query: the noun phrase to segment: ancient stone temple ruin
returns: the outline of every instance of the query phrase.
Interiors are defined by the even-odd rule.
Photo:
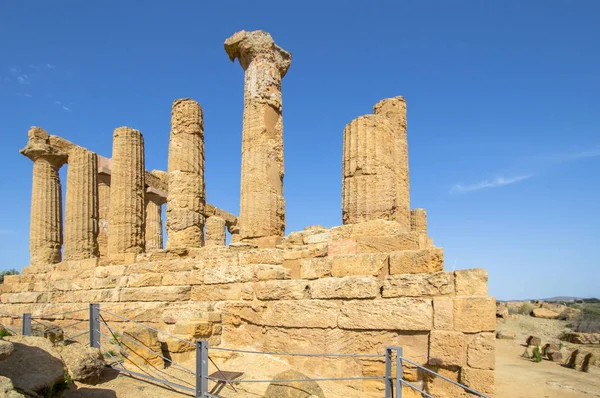
[[[226,40],[224,48],[231,61],[238,60],[245,73],[244,94],[240,212],[239,217],[206,202],[204,155],[204,113],[199,103],[191,99],[177,99],[172,106],[167,171],[146,171],[143,133],[131,127],[115,128],[110,159],[36,127],[29,129],[28,142],[20,152],[33,161],[33,174],[30,228],[30,265],[18,276],[7,276],[1,288],[1,310],[12,313],[49,313],[77,309],[96,302],[112,311],[189,340],[208,338],[210,345],[271,351],[348,353],[352,352],[381,353],[385,346],[403,346],[405,357],[486,394],[493,394],[494,362],[495,299],[488,296],[486,270],[444,271],[444,252],[428,237],[426,211],[410,207],[406,106],[404,97],[386,98],[374,105],[373,112],[340,125],[340,140],[343,132],[342,225],[331,228],[314,226],[285,235],[284,164],[281,84],[291,64],[291,54],[275,44],[269,33],[240,31]],[[338,367],[322,359],[295,362],[298,367],[309,366],[330,376],[353,374],[380,375],[385,364],[379,359],[353,359]],[[435,396],[463,396],[448,383],[406,366],[403,376]],[[355,387],[358,391],[377,391],[384,387],[380,380],[368,380]],[[190,349],[167,339],[164,343],[172,355]],[[59,170],[67,167],[65,215]],[[210,326],[204,329],[183,327],[200,321]],[[163,207],[166,203],[166,234],[163,238]],[[226,246],[226,232],[231,233],[230,244]]]

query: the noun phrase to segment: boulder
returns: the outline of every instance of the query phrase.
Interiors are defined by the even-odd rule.
[[[0,397],[5,398],[25,398],[25,396],[14,389],[14,386],[12,382],[9,378],[2,376],[0,376]]]
[[[72,380],[77,381],[93,381],[99,377],[106,365],[102,354],[99,349],[85,346],[79,343],[75,343],[65,346],[60,353],[62,358],[66,365]]]
[[[64,340],[64,334],[62,329],[53,323],[41,321],[36,319],[31,326],[31,334],[34,336],[38,336],[43,337],[49,340],[53,343],[59,342]]]
[[[551,352],[556,352],[560,350],[560,346],[558,344],[552,343],[546,343],[542,348],[542,353],[545,357],[546,356]]]
[[[591,365],[595,365],[596,363],[596,358],[593,353],[586,353],[584,357],[581,366],[581,371],[585,372],[589,372],[589,369]]]
[[[563,361],[563,356],[561,352],[560,351],[557,351],[553,352],[547,352],[547,354],[546,354],[548,359],[553,362],[559,362],[559,363]]]
[[[502,319],[508,318],[509,314],[509,311],[507,305],[504,303],[497,303],[496,310],[496,317],[499,318],[504,318]]]
[[[162,348],[156,331],[137,325],[132,325],[125,330],[123,335],[118,338],[125,352],[127,357],[135,363],[160,367],[164,366],[164,361],[160,356],[162,353]]]
[[[558,313],[545,308],[535,308],[534,310],[533,308],[531,315],[537,318],[550,319],[558,319],[558,318],[560,314]]]
[[[581,365],[586,354],[582,353],[581,353],[579,349],[575,350],[569,354],[567,362],[567,367],[574,369]]]
[[[18,390],[39,392],[45,389],[51,389],[60,390],[60,385],[65,383],[66,368],[59,353],[53,346],[49,340],[42,337],[28,336],[12,336],[3,338],[14,344],[14,351],[9,357],[2,361],[2,375],[11,379],[13,384]]]
[[[273,377],[273,380],[280,380],[282,382],[274,381],[269,384],[265,393],[264,398],[325,398],[325,395],[319,385],[314,381],[286,382],[286,380],[308,380],[309,378],[305,375],[299,372],[292,370],[288,370],[278,374]]]
[[[581,313],[581,310],[574,308],[566,307],[560,314],[558,319],[565,320],[569,320],[567,321],[578,319]]]
[[[529,336],[526,340],[526,344],[529,346],[541,346],[541,338],[534,336]]]
[[[508,340],[512,340],[516,339],[516,334],[515,332],[503,331],[498,331],[496,334],[496,338],[499,339]]]
[[[8,341],[0,340],[0,360],[3,360],[7,358],[11,355],[14,350],[14,347],[12,343]]]

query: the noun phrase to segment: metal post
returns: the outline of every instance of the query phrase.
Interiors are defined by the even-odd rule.
[[[386,347],[385,354],[385,398],[392,398],[392,394],[393,384],[391,373],[392,369],[392,347]]]
[[[89,327],[90,347],[96,348],[100,348],[100,323],[99,304],[90,304],[89,313]]]
[[[197,340],[196,343],[196,398],[205,397],[208,392],[208,341],[204,340]]]
[[[31,326],[32,322],[31,313],[24,313],[23,315],[22,330],[22,335],[26,336],[30,336],[32,332],[32,330]]]
[[[401,381],[403,377],[403,366],[402,361],[403,351],[402,347],[396,347],[396,381],[395,385],[396,391],[396,398],[402,398],[402,383]]]

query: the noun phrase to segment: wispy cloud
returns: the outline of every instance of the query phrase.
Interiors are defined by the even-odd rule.
[[[22,84],[30,84],[28,77],[28,75],[24,74],[17,76],[17,81]]]
[[[485,180],[477,183],[471,184],[456,184],[451,188],[450,193],[455,194],[470,192],[488,188],[495,188],[504,186],[512,184],[528,179],[532,177],[532,175],[524,175],[520,176],[506,178],[501,176],[493,180]]]
[[[567,153],[553,154],[548,157],[552,162],[556,164],[561,163],[565,163],[587,158],[600,157],[600,145],[597,146],[583,151]]]
[[[52,69],[56,66],[49,63],[47,63],[46,66],[47,68]]]
[[[70,112],[71,110],[71,108],[70,108],[60,101],[59,100],[55,100],[54,103],[55,104],[59,106],[64,110]]]

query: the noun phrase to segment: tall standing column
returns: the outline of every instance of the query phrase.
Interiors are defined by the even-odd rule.
[[[167,199],[167,215],[166,219],[167,233],[167,248],[201,247],[204,242],[203,232],[205,221],[204,214],[206,198],[205,193],[204,168],[204,133],[203,112],[201,106],[195,101],[191,99],[180,99],[173,102],[172,112],[168,162],[168,171],[169,191]]]
[[[272,246],[284,235],[285,225],[285,203],[283,195],[284,160],[281,82],[291,63],[291,54],[276,45],[268,33],[261,31],[239,31],[225,41],[225,49],[232,62],[237,58],[245,72],[244,107],[242,141],[241,191],[239,224],[240,228],[240,239],[245,240],[253,240],[264,246]]]
[[[127,127],[120,127],[114,130],[113,141],[110,200],[108,246],[109,258],[117,260],[121,260],[124,254],[131,253],[140,253],[144,252],[145,212],[145,185],[144,144],[142,134],[137,130]]]
[[[162,250],[163,248],[162,213],[162,205],[164,204],[164,200],[157,195],[149,193],[146,193],[146,211],[145,234],[145,247],[146,251],[155,250]]]
[[[216,216],[211,216],[207,218],[206,225],[206,246],[224,246],[226,243],[226,222],[223,218]]]
[[[108,239],[110,203],[110,181],[111,179],[109,174],[102,173],[98,175],[98,185],[99,219],[98,238],[97,238],[99,254],[102,258],[108,255]]]
[[[28,133],[28,145],[19,152],[34,161],[33,169],[31,209],[30,218],[30,265],[37,265],[53,264],[61,261],[62,231],[62,189],[59,174],[59,169],[67,161],[67,154],[49,145],[49,136],[46,131],[38,127],[31,127]]]
[[[64,260],[79,260],[98,256],[98,185],[97,181],[98,171],[97,155],[84,148],[75,147],[69,151],[66,194]]]

